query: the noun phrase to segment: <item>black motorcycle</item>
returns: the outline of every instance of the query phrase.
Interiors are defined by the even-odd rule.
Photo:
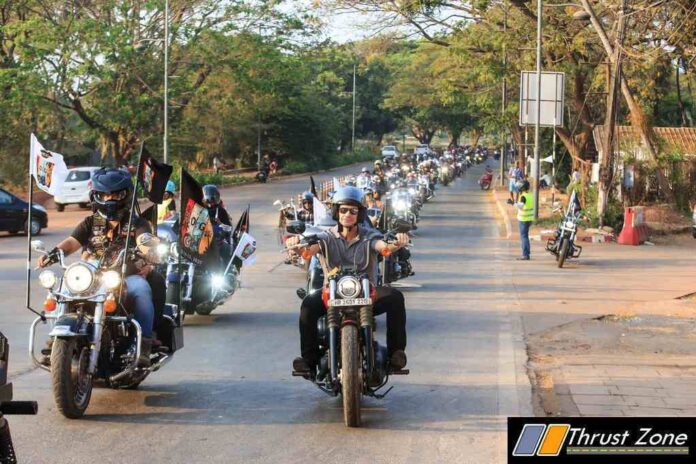
[[[575,240],[577,232],[577,227],[580,217],[580,209],[576,206],[575,195],[575,191],[571,196],[567,210],[557,229],[554,238],[547,240],[546,250],[555,255],[558,267],[562,268],[566,260],[570,258],[578,259],[582,252],[582,247],[575,244]]]
[[[177,242],[178,234],[178,221],[170,221],[159,225],[157,231],[158,235],[164,242],[159,252],[162,259],[161,272],[166,275],[167,287],[166,302],[179,306],[186,315],[194,314],[205,315],[210,315],[212,311],[222,304],[238,290],[241,284],[240,270],[242,265],[233,257],[227,262],[223,262],[221,257],[216,264],[199,265],[183,259],[179,267],[179,251]],[[225,241],[231,250],[235,250],[237,243],[231,238],[234,228],[221,224],[215,224],[215,234],[219,249]]]
[[[387,349],[375,340],[375,319],[373,309],[375,288],[370,282],[366,274],[362,274],[348,267],[343,267],[331,275],[322,291],[322,298],[327,309],[327,314],[318,320],[319,343],[322,356],[315,371],[309,373],[293,371],[293,376],[300,376],[313,382],[319,389],[332,396],[342,395],[345,426],[358,428],[361,423],[361,399],[363,395],[382,398],[388,393],[390,389],[383,394],[378,392],[387,384],[390,375],[405,375],[409,373],[408,369],[398,370],[390,369]],[[313,244],[311,238],[304,238],[302,246]]]

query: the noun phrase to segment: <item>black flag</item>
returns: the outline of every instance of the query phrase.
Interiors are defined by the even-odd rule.
[[[203,205],[203,195],[202,188],[188,172],[181,168],[181,218],[179,240],[179,246],[183,257],[198,265],[202,264],[210,249],[214,249],[214,228],[207,209]]]
[[[233,234],[233,238],[235,245],[243,233],[250,233],[250,205],[248,205],[241,215],[234,230]]]
[[[315,182],[312,175],[311,177],[310,175],[311,188],[310,190],[314,197],[318,198],[316,188]]]
[[[171,175],[173,168],[172,166],[162,163],[153,158],[143,149],[140,158],[139,167],[140,179],[142,190],[146,197],[152,202],[158,204],[162,203],[167,183]]]

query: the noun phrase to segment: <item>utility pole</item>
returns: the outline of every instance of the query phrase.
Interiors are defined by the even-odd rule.
[[[507,149],[507,130],[505,124],[506,103],[507,91],[506,69],[507,63],[506,49],[507,29],[507,1],[503,2],[504,15],[503,30],[504,34],[503,45],[503,58],[502,62],[503,68],[502,91],[502,105],[501,110],[503,127],[502,132],[503,141],[501,150],[500,165],[500,178],[501,186],[505,186],[505,173]]]
[[[353,92],[352,98],[353,96],[352,103],[352,136],[351,149],[354,153],[355,149],[355,133],[356,111],[356,64],[354,64],[353,75]]]
[[[537,0],[537,33],[536,56],[536,108],[534,158],[533,178],[534,186],[534,219],[538,221],[539,215],[539,185],[540,163],[540,123],[541,101],[541,65],[542,17],[542,0]]]
[[[164,163],[167,164],[169,152],[168,151],[168,69],[169,47],[169,1],[165,0],[164,23],[164,38],[163,42],[164,50],[164,121],[163,148],[163,153]]]
[[[625,26],[625,14],[627,1],[623,0],[617,26],[613,55],[609,63],[610,72],[607,84],[607,105],[604,124],[604,136],[602,142],[603,157],[600,161],[599,184],[597,208],[600,227],[604,225],[604,214],[608,201],[613,176],[614,154],[614,137],[617,112],[618,107],[617,100],[621,77],[622,48]]]

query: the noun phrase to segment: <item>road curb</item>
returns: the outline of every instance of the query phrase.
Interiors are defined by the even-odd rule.
[[[506,231],[506,239],[510,239],[512,235],[512,226],[510,218],[508,213],[505,207],[501,202],[498,197],[497,192],[494,191],[493,194],[497,207],[500,213],[503,218],[503,221],[505,225]]]

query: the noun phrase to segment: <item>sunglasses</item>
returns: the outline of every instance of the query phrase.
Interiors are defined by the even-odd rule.
[[[358,208],[340,207],[339,209],[339,213],[342,214],[349,214],[354,215],[354,216],[358,214],[359,210]]]

